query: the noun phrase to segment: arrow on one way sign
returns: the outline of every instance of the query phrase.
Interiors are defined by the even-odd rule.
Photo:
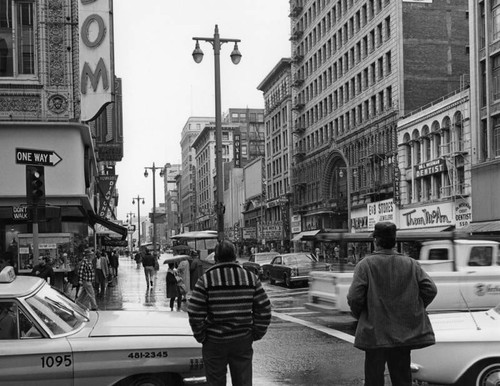
[[[47,150],[38,150],[30,149],[16,148],[16,163],[19,164],[35,165],[50,166],[54,166],[58,164],[62,159],[55,151]]]

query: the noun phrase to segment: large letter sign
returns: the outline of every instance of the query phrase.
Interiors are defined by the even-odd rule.
[[[80,50],[80,80],[81,102],[81,121],[89,121],[94,119],[106,105],[112,102],[113,82],[114,75],[112,71],[113,66],[112,62],[111,39],[112,37],[110,0],[80,0],[79,15],[80,42],[79,46]]]

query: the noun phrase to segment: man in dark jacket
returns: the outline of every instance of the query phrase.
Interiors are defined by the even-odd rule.
[[[434,333],[425,309],[432,301],[438,292],[434,283],[418,262],[393,250],[396,242],[396,225],[389,222],[378,222],[373,232],[375,252],[361,260],[355,268],[353,280],[347,296],[348,303],[354,317],[358,319],[354,346],[365,351],[365,386],[383,386],[385,365],[387,362],[392,384],[400,386],[411,386],[410,355],[411,350],[428,346],[435,343]]]
[[[241,267],[236,261],[236,249],[231,242],[224,240],[215,247],[215,258],[216,264],[208,270],[199,279],[188,302],[189,321],[195,338],[199,342],[203,344],[202,352],[207,380],[209,385],[226,385],[226,372],[229,365],[233,385],[244,386],[252,386],[252,372],[253,342],[262,338],[265,334],[271,319],[271,304],[257,276]]]
[[[48,258],[44,256],[39,260],[39,264],[35,265],[32,270],[31,275],[39,277],[49,282],[51,286],[54,286],[55,282],[55,274],[53,269],[49,263],[47,262]]]

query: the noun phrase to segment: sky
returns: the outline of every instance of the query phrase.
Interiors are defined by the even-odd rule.
[[[181,164],[181,131],[190,116],[215,117],[214,58],[212,44],[200,41],[200,47],[205,54],[202,63],[196,64],[192,58],[195,42],[192,37],[213,38],[216,23],[221,38],[240,39],[239,48],[243,58],[237,66],[229,58],[235,44],[227,43],[222,45],[220,56],[221,72],[221,102],[223,114],[230,108],[264,108],[263,93],[256,88],[282,58],[290,56],[290,37],[289,0],[143,0],[139,2],[128,0],[115,0],[113,5],[115,72],[116,76],[122,79],[123,99],[124,158],[117,165],[119,201],[116,218],[125,221],[128,212],[137,215],[137,203],[132,205],[132,199],[137,196],[145,198],[145,204],[141,206],[141,218],[153,209],[153,185],[151,169],[148,178],[144,178],[144,167],[162,166],[166,163]],[[163,181],[157,170],[156,185],[156,205],[163,201]]]

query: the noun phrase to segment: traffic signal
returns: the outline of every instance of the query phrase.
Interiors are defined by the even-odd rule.
[[[39,205],[45,203],[45,191],[44,170],[44,166],[26,165],[26,187],[27,203],[30,205]]]

